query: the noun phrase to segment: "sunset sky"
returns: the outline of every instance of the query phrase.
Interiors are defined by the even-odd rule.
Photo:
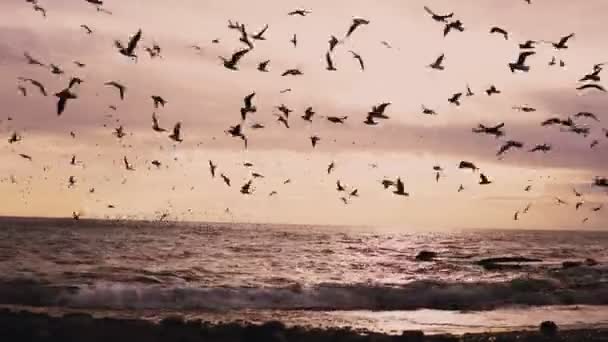
[[[47,11],[47,19],[22,0],[0,1],[0,11],[5,14],[0,24],[0,99],[4,105],[0,115],[0,194],[0,215],[68,217],[76,210],[86,217],[125,217],[153,219],[166,212],[174,219],[190,220],[382,226],[398,229],[521,228],[563,228],[608,229],[608,207],[595,213],[590,209],[608,203],[607,192],[591,186],[594,176],[608,176],[608,138],[601,130],[608,127],[608,95],[595,91],[577,92],[578,80],[597,63],[608,62],[604,17],[608,9],[606,0],[533,0],[530,6],[523,0],[294,1],[104,0],[104,5],[113,15],[102,14],[84,0],[38,0]],[[265,41],[256,41],[254,50],[243,58],[237,71],[226,70],[218,56],[227,56],[244,47],[237,32],[226,27],[229,19],[243,23],[252,34],[268,24]],[[540,44],[530,59],[531,72],[511,74],[506,64],[517,59],[520,43],[530,39],[555,41],[574,32],[568,49],[557,52],[548,44]],[[257,111],[246,123],[261,122],[267,127],[258,131],[247,130],[249,149],[223,131],[239,122],[243,97],[255,90]],[[602,121],[578,120],[592,129],[588,138],[540,125],[541,121],[554,116],[565,118],[581,111],[594,112]],[[182,121],[184,142],[179,145],[151,129],[152,95],[162,95],[169,103],[156,111],[163,128]],[[370,20],[334,51],[335,73],[324,69],[330,34],[343,38],[354,16]],[[422,7],[426,5],[440,13],[454,12],[467,29],[443,37],[443,24],[433,21]],[[72,75],[84,80],[62,117],[55,114],[55,93],[66,87]],[[141,27],[143,33],[138,64],[119,54],[112,41],[125,41]],[[380,102],[393,102],[386,112],[391,118],[372,128],[363,124],[367,111]],[[402,177],[410,198],[397,197],[382,188],[381,179]],[[50,96],[44,97],[29,84],[27,98],[18,93],[18,76],[36,79],[45,84]],[[500,139],[470,132],[478,124],[494,125],[504,121],[506,136]],[[479,175],[456,168],[461,160],[474,161],[494,184],[478,186]],[[52,75],[49,69],[26,64],[25,51],[45,63],[62,66],[66,75]],[[344,206],[334,184],[338,179],[361,194]],[[495,155],[500,146],[508,139],[526,142],[525,149],[511,151],[500,161]],[[273,114],[281,103],[293,109],[289,130],[279,124]],[[233,182],[232,187],[210,177],[207,162],[212,159]],[[238,192],[254,170],[266,177],[254,180],[255,194],[246,197]],[[476,94],[455,107],[446,101],[453,93],[466,91],[467,83]],[[124,102],[104,82],[116,80],[128,87]],[[156,42],[162,47],[162,58],[151,59],[142,48]],[[549,143],[555,149],[547,154],[527,153],[535,144]],[[446,55],[444,72],[427,68],[442,52]],[[317,112],[312,126],[299,118],[309,105]],[[488,32],[493,25],[509,30],[509,41]],[[335,125],[320,117],[330,115],[349,117],[344,125]],[[348,51],[356,51],[366,60],[364,73]],[[583,194],[585,204],[577,212],[573,187]],[[257,63],[270,58],[269,74],[256,71]],[[280,77],[289,67],[302,69],[303,76]],[[111,132],[121,124],[129,134],[120,141]],[[514,222],[512,214],[532,203],[530,212]],[[306,17],[286,15],[298,7],[313,11]],[[6,141],[14,130],[24,136],[22,141],[11,145]],[[534,113],[522,113],[511,107],[526,104],[538,109]],[[565,68],[547,65],[553,55],[567,63]],[[422,104],[437,111],[439,116],[426,116],[421,113]],[[434,164],[445,168],[439,183],[435,183]],[[126,155],[137,170],[127,172],[121,162]],[[322,139],[316,149],[311,148],[309,137],[315,133]],[[493,84],[503,93],[489,97],[484,91]],[[336,171],[328,176],[325,168],[333,159]],[[68,176],[76,176],[77,186],[68,189]],[[159,171],[149,163],[156,158],[164,164]],[[79,25],[89,25],[95,32],[88,36]],[[296,48],[289,41],[294,33],[299,37]],[[245,160],[255,164],[250,170],[242,166]],[[555,196],[569,203],[558,207]],[[86,64],[84,68],[74,66],[75,59]],[[600,144],[591,150],[590,143],[597,138]],[[18,156],[22,153],[33,157],[31,162]],[[80,165],[69,165],[74,154]]]

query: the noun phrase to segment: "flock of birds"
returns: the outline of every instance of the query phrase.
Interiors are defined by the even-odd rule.
[[[267,24],[258,32],[249,32],[244,24],[228,20],[228,29],[238,32],[238,40],[245,46],[229,56],[219,56],[222,67],[237,73],[241,61],[254,49],[257,43],[266,40]],[[513,73],[526,73],[532,70],[527,60],[536,54],[535,50],[539,44],[547,44],[557,51],[567,49],[570,41],[576,37],[572,32],[556,41],[529,40],[519,44],[520,52],[516,60],[505,65]],[[256,91],[244,96],[238,122],[225,130],[226,135],[242,140],[245,150],[248,146],[248,129],[256,130],[265,128],[264,124],[258,122],[250,123],[248,119],[258,111],[255,104]],[[570,117],[552,117],[540,122],[542,126],[558,126],[564,131],[587,137],[592,128],[581,123],[589,121],[600,122],[599,118],[592,112],[579,112]],[[370,20],[363,18],[353,18],[342,39],[330,34],[325,55],[326,71],[337,72],[333,57],[339,47],[354,36],[356,32],[371,24]],[[78,99],[78,88],[86,81],[77,77],[71,77],[66,87],[53,95],[57,98],[56,115],[63,115],[69,107],[69,103]],[[466,31],[463,21],[454,18],[455,13],[439,14],[424,5],[424,10],[432,20],[443,26],[443,36]],[[136,62],[142,50],[143,31],[140,29],[125,42],[117,40],[113,43],[117,53]],[[605,63],[598,63],[592,67],[591,71],[579,79],[578,91],[588,91],[607,92],[599,82]],[[390,119],[386,112],[392,103],[386,102],[373,105],[362,124],[370,126],[379,125],[381,121]],[[176,144],[183,142],[181,122],[175,123],[172,129],[163,128],[155,111],[151,118],[153,131],[166,134]],[[50,94],[40,81],[27,77],[18,77],[18,91],[23,96],[29,96],[33,87],[44,97]],[[340,125],[349,120],[349,116],[318,116],[312,106],[305,109],[299,119],[311,123],[319,117],[333,124]],[[385,190],[391,189],[394,195],[405,197],[409,196],[402,178],[384,178],[380,182]],[[490,126],[481,124],[471,130],[475,133],[501,138],[505,135],[505,122]],[[347,204],[359,195],[359,189],[346,186],[338,179],[335,186],[340,200]],[[27,64],[47,68],[55,75],[62,75],[66,72],[58,65],[45,63],[25,51],[24,56]],[[274,114],[278,123],[289,129],[294,110],[281,103]],[[463,160],[458,164],[458,168],[478,173],[479,185],[488,185],[494,182],[472,162]],[[506,140],[495,154],[501,159],[508,151],[527,148],[523,141]],[[454,93],[447,100],[448,105],[461,106],[464,97],[477,96],[468,85],[466,91]],[[258,172],[250,172],[251,178],[240,187],[240,194],[249,195],[255,192],[254,179],[265,177]],[[127,86],[117,81],[108,81],[103,86],[116,90],[119,100],[125,100]],[[427,66],[437,72],[445,71],[445,54],[441,54]],[[162,58],[162,48],[158,43],[143,48],[150,58]],[[552,149],[552,144],[544,143],[528,147],[528,153],[549,153]],[[509,31],[500,27],[491,27],[488,33],[506,40],[510,39]],[[169,102],[159,95],[151,95],[150,99],[155,110],[165,106]],[[366,70],[365,57],[354,51],[348,50],[362,71]],[[112,15],[103,5],[102,0],[83,0],[95,6],[99,12]],[[33,6],[33,10],[42,14],[46,18],[47,12],[37,0],[25,0]],[[282,77],[296,77],[304,74],[302,70],[294,68],[281,72]],[[312,10],[296,9],[286,15],[306,17],[312,14]],[[598,177],[592,182],[595,187],[608,188],[608,178]],[[270,59],[258,62],[257,71],[269,73]],[[118,140],[128,135],[122,125],[114,129],[113,134]],[[11,144],[18,143],[24,138],[15,130],[7,140]],[[493,85],[484,90],[487,96],[500,95],[502,91]],[[537,111],[533,106],[513,106],[514,110],[528,113]],[[211,177],[216,178],[218,165],[210,159],[208,163]],[[575,207],[578,211],[584,204],[583,195],[573,189],[577,199]],[[313,134],[309,139],[313,149],[322,142],[322,137]],[[531,203],[514,214],[514,220],[519,220],[520,216],[530,211]],[[433,169],[437,183],[445,169],[437,164]],[[422,105],[422,115],[438,115],[437,111]],[[136,171],[126,156],[122,159],[124,168],[129,171]],[[77,181],[75,176],[68,176],[68,188],[76,187]],[[84,24],[79,27],[88,35],[94,34],[94,29]],[[224,173],[219,173],[220,177],[227,186],[232,186],[230,178]],[[336,166],[333,160],[327,167],[327,174],[331,175]],[[298,38],[295,33],[289,41],[295,48],[298,44]],[[150,164],[159,169],[163,164],[158,160],[152,160]],[[566,201],[556,197],[556,205],[566,205]],[[555,66],[558,62],[554,56],[547,64]],[[22,158],[32,161],[34,157],[24,154],[19,154]],[[85,68],[85,64],[75,60],[76,67]],[[590,148],[596,147],[600,141],[592,140]],[[192,44],[191,49],[201,51],[201,46]],[[70,164],[77,165],[76,156],[72,156]],[[393,48],[389,42],[381,41],[386,48]],[[602,210],[602,205],[591,209],[595,212]],[[75,211],[72,216],[77,220],[81,215]],[[273,197],[279,193],[275,190],[268,194]],[[559,65],[564,68],[565,62],[559,59]],[[219,39],[214,39],[211,43],[220,44]],[[465,190],[461,183],[457,192]],[[163,213],[160,219],[165,219],[169,214]],[[608,139],[608,130],[603,129],[604,134]],[[531,191],[531,184],[523,190]],[[251,168],[253,164],[245,163],[246,167]],[[286,179],[283,184],[288,184],[292,180]],[[292,91],[288,88],[281,93]],[[91,194],[96,189],[90,188]],[[115,105],[109,108],[116,110]]]

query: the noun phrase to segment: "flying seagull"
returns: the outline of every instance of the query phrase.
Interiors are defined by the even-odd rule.
[[[172,133],[172,134],[169,135],[169,138],[176,142],[180,143],[184,140],[183,139],[181,136],[181,122],[177,122],[174,126]]]
[[[137,33],[133,36],[131,37],[127,46],[125,47],[120,40],[115,40],[115,47],[118,48],[120,54],[121,54],[127,57],[137,60],[137,56],[135,53],[135,48],[136,50],[138,44],[142,37],[142,31],[140,28]]]
[[[236,52],[232,55],[230,59],[220,56],[219,57],[223,62],[224,67],[226,67],[226,68],[234,71],[238,70],[237,65],[240,59],[251,50],[249,49],[244,49]]]
[[[111,86],[115,88],[119,91],[119,95],[121,100],[124,100],[125,93],[126,91],[126,87],[123,85],[119,83],[114,81],[112,81],[104,83],[104,85],[109,86]]]
[[[526,59],[531,56],[535,54],[535,52],[533,51],[524,51],[519,54],[518,60],[514,63],[509,63],[509,67],[512,73],[513,73],[517,70],[525,72],[527,72],[530,70],[530,66],[526,65],[525,64]]]
[[[426,6],[424,6],[424,10],[431,15],[432,19],[438,22],[445,22],[452,17],[453,17],[454,13],[450,13],[446,15],[439,15],[437,14],[428,7]]]
[[[55,96],[58,97],[57,110],[57,115],[60,116],[64,111],[66,107],[67,103],[68,100],[77,98],[76,94],[72,93],[68,87],[60,92],[56,93]]]
[[[362,18],[354,18],[352,21],[352,23],[347,32],[345,37],[347,38],[351,36],[358,27],[362,25],[366,25],[370,24],[370,21]]]
[[[154,95],[150,97],[152,99],[154,103],[154,107],[157,108],[158,108],[160,104],[160,106],[164,107],[167,102],[165,99],[160,96]]]
[[[360,67],[360,68],[363,72],[365,69],[364,62],[361,56],[361,55],[358,54],[351,50],[348,51],[352,54],[353,58],[357,59],[359,63]]]
[[[155,112],[154,114],[153,112],[152,117],[153,124],[152,126],[153,130],[157,132],[165,132],[168,131],[164,128],[160,127],[158,119]]]
[[[495,27],[497,26],[491,28],[490,33],[493,34],[497,33],[503,35],[504,39],[507,40],[508,40],[508,32],[505,30],[499,27]]]
[[[428,66],[429,67],[433,69],[439,70],[443,70],[445,69],[443,65],[442,64],[445,57],[445,54],[441,54],[433,63]]]

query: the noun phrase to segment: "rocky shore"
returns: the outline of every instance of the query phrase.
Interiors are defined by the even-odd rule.
[[[214,324],[197,320],[189,322],[178,316],[166,318],[158,323],[144,320],[107,318],[95,318],[88,314],[72,313],[57,317],[39,313],[1,309],[0,314],[0,340],[13,342],[24,341],[34,342],[38,341],[121,342],[141,341],[152,342],[160,341],[183,342],[208,341],[229,342],[247,341],[258,342],[305,342],[309,341],[322,342],[426,342],[455,342],[500,341],[504,342],[515,341],[522,342],[531,341],[562,341],[585,342],[608,341],[608,329],[559,331],[558,327],[549,322],[544,322],[539,331],[477,334],[466,334],[462,336],[444,335],[425,336],[422,331],[406,331],[399,335],[388,335],[344,328],[340,329],[316,329],[300,327],[287,327],[279,322],[270,322],[260,325],[237,323]]]

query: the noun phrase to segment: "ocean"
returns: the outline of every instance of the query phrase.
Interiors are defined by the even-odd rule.
[[[170,313],[216,321],[246,320],[258,322],[276,318],[293,325],[344,326],[387,332],[408,329],[422,329],[428,332],[464,332],[534,328],[543,320],[551,319],[563,326],[608,326],[608,232],[514,231],[483,231],[391,233],[341,227],[289,226],[274,225],[136,222],[5,218],[0,221],[0,305],[58,312],[75,310],[98,314],[158,319]],[[484,258],[523,257],[531,260],[525,262],[483,263]],[[428,261],[415,260],[420,251],[434,251],[438,256]]]

